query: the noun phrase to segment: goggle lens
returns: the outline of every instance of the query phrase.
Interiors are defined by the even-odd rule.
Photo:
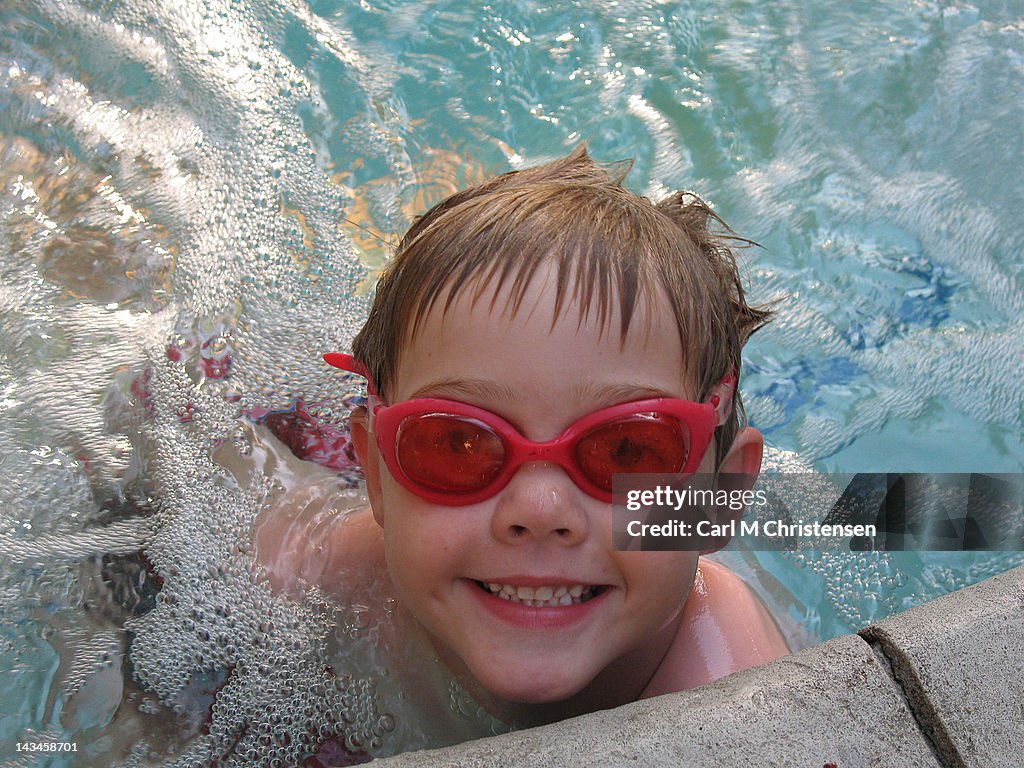
[[[589,480],[604,491],[611,492],[613,473],[676,473],[685,466],[689,450],[689,434],[680,421],[672,417],[656,414],[638,414],[598,426],[581,437],[575,445],[575,457],[580,469]]]
[[[432,492],[454,496],[479,492],[496,482],[505,470],[511,455],[505,441],[493,427],[477,419],[454,414],[429,413],[406,416],[398,425],[395,443],[395,457],[406,478],[417,486]],[[600,491],[611,493],[613,475],[617,473],[676,473],[686,465],[690,446],[689,432],[684,423],[673,416],[655,413],[640,413],[616,418],[596,426],[576,438],[572,447],[572,456],[579,474]]]
[[[478,420],[447,414],[430,414],[403,419],[396,437],[396,455],[402,470],[410,480],[433,491],[456,494],[477,491],[486,487],[497,478],[505,464],[506,450],[502,439],[489,427]]]

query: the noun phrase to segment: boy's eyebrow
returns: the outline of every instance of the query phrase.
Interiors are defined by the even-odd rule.
[[[424,385],[411,394],[408,399],[414,399],[426,396],[436,395],[439,391],[446,394],[469,395],[489,399],[510,401],[516,399],[514,390],[507,385],[489,380],[477,379],[442,379]]]
[[[592,382],[574,384],[572,391],[572,396],[582,401],[591,400],[614,402],[626,402],[631,400],[655,398],[679,398],[678,394],[667,391],[663,388],[641,383],[630,383],[596,384]]]
[[[516,391],[509,386],[495,381],[479,379],[443,379],[424,385],[410,395],[409,400],[440,393],[447,394],[478,397],[484,399],[511,402],[519,398]],[[615,403],[633,400],[662,397],[667,398],[679,398],[678,394],[667,391],[660,387],[639,383],[596,384],[592,382],[582,382],[574,385],[571,390],[571,397],[578,401],[596,400]]]

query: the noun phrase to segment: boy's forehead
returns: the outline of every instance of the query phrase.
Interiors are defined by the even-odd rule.
[[[652,332],[662,330],[656,320],[664,316],[662,310],[668,307],[668,297],[660,286],[641,286],[626,334],[622,333],[622,314],[617,290],[613,286],[585,297],[572,285],[559,289],[555,265],[545,262],[530,276],[502,280],[492,275],[478,275],[457,286],[450,282],[433,300],[421,300],[411,313],[404,334],[404,343],[419,343],[420,327],[425,325],[463,327],[468,322],[503,327],[516,327],[525,332],[550,334],[558,326],[567,324],[581,330],[586,326],[597,326],[602,342],[619,345],[645,343]],[[653,299],[648,295],[653,292],[657,294]]]
[[[672,363],[679,382],[689,391],[695,379],[686,362],[679,331],[665,289],[658,283],[640,286],[634,309],[624,333],[620,303],[614,288],[602,296],[581,297],[572,288],[559,292],[554,265],[542,265],[520,292],[508,281],[499,285],[497,280],[479,277],[453,291],[450,285],[429,305],[415,308],[410,316],[419,315],[418,322],[407,323],[397,358],[397,379],[402,379],[403,370],[410,361],[414,364],[431,355],[444,355],[452,350],[438,347],[465,344],[461,352],[490,360],[508,353],[502,348],[471,343],[473,339],[488,338],[488,331],[527,343],[534,342],[539,353],[559,347],[546,343],[553,339],[569,338],[599,348],[611,358],[626,351],[657,354],[661,363]],[[565,375],[581,377],[585,387],[587,372],[565,368]],[[510,361],[518,365],[531,366],[531,359]],[[637,375],[637,382],[643,382],[643,375]]]
[[[550,260],[545,260],[532,273],[507,276],[480,273],[457,285],[453,282],[448,282],[435,297],[424,297],[415,302],[405,332],[406,341],[415,337],[416,327],[429,318],[442,323],[459,323],[472,316],[475,321],[506,325],[515,324],[526,325],[535,319],[546,320],[551,328],[560,323],[569,322],[581,327],[596,322],[603,334],[618,344],[623,336],[633,344],[658,328],[656,320],[671,314],[669,297],[661,283],[639,283],[627,333],[622,334],[622,311],[618,287],[611,280],[599,289],[588,292],[570,279],[559,285],[558,267]]]

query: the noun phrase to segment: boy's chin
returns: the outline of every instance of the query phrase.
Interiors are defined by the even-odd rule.
[[[506,668],[498,670],[481,670],[479,675],[471,673],[487,693],[496,700],[513,704],[536,705],[563,702],[579,694],[591,680],[584,675],[552,674],[550,668],[540,671],[533,669],[525,669],[515,670]]]
[[[557,654],[547,658],[538,653],[512,648],[497,652],[496,657],[480,649],[463,647],[457,650],[435,641],[435,650],[454,676],[462,682],[477,701],[497,716],[507,706],[557,704],[576,697],[590,685],[601,670],[599,665],[578,664],[584,651],[580,649],[573,653],[574,659],[557,658]]]

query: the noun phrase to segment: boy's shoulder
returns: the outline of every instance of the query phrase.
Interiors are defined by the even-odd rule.
[[[382,533],[368,507],[347,508],[330,494],[305,489],[288,494],[277,502],[257,523],[254,533],[257,558],[276,590],[299,597],[309,585],[316,585],[336,601],[344,605],[362,591],[381,582],[385,570]]]
[[[676,636],[661,665],[641,697],[645,698],[699,686],[738,671],[776,659],[790,653],[778,626],[762,602],[744,581],[726,566],[701,557],[693,587],[686,603]]]
[[[244,458],[226,450],[218,454],[218,461],[244,486],[258,479],[257,472],[271,480],[278,489],[266,499],[252,531],[257,560],[276,590],[299,598],[310,585],[317,585],[326,593],[343,600],[353,593],[343,584],[352,584],[368,576],[378,576],[383,568],[383,545],[381,529],[374,521],[365,497],[340,486],[335,472],[297,457],[269,430],[257,427],[251,437],[251,452]]]

